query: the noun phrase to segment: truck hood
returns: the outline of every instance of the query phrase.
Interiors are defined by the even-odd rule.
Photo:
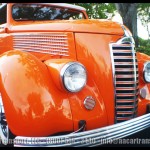
[[[67,32],[92,33],[112,34],[123,35],[124,33],[124,32],[120,24],[109,20],[99,19],[88,19],[84,20],[64,20],[46,21],[32,21],[24,22],[26,21],[18,22],[17,22],[9,28],[9,32],[47,32],[51,31],[54,32]]]

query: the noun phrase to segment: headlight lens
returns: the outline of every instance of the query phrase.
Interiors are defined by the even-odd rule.
[[[73,92],[77,92],[81,90],[85,85],[87,80],[87,75],[85,67],[81,64],[77,62],[69,62],[71,63],[67,63],[62,69],[61,72],[61,76],[62,82],[64,86],[68,91]]]
[[[144,76],[144,80],[149,83],[150,83],[150,62],[146,62],[144,65],[144,71],[143,69]]]

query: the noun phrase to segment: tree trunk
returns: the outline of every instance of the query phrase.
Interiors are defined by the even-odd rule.
[[[136,47],[138,46],[138,42],[137,29],[137,4],[135,3],[115,3],[115,5],[117,9],[123,20],[123,24],[128,27],[131,32],[132,32],[133,38],[134,38]]]

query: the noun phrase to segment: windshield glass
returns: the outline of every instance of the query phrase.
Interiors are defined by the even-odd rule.
[[[53,20],[62,20],[85,19],[83,13],[79,11],[61,7],[45,5],[37,4],[14,4],[12,8],[12,16],[14,20],[19,21],[28,21],[32,20],[36,21]]]

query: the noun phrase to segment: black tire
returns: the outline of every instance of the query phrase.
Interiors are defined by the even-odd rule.
[[[3,108],[3,103],[2,98],[0,93],[0,147],[12,147],[13,145],[14,139],[15,137],[10,130],[8,126],[7,121],[5,115],[4,106]]]

